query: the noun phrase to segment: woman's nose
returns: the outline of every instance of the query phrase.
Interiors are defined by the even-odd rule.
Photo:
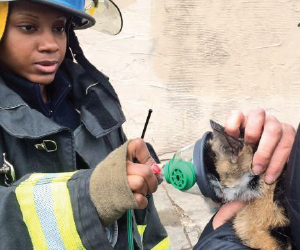
[[[57,39],[52,31],[44,31],[41,35],[39,43],[39,48],[37,49],[41,52],[48,52],[50,53],[55,52],[59,50],[59,45]]]

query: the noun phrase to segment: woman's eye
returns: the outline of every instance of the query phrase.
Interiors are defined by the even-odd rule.
[[[57,26],[56,28],[55,26],[55,31],[59,32],[60,33],[66,32],[65,31],[65,26]]]
[[[24,25],[19,27],[21,28],[21,29],[25,31],[35,31],[36,29],[34,26],[30,25]]]

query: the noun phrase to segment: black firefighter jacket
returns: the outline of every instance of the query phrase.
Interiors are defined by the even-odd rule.
[[[53,121],[34,109],[30,108],[24,100],[6,85],[0,74],[0,168],[5,158],[15,168],[16,180],[10,187],[4,184],[10,181],[10,175],[0,175],[0,250],[47,250],[112,249],[107,228],[102,227],[95,208],[90,199],[89,192],[89,179],[94,167],[113,150],[125,142],[126,138],[121,127],[125,119],[119,103],[104,86],[105,82],[98,82],[91,78],[81,66],[65,58],[62,68],[71,85],[71,96],[74,107],[80,115],[80,124],[74,131]],[[134,210],[133,215],[133,230],[135,249],[169,249],[169,239],[158,217],[152,197],[150,197],[148,207],[144,210]],[[118,236],[114,249],[128,249],[127,219],[126,214],[118,220],[113,233]],[[102,76],[103,81],[109,80]]]

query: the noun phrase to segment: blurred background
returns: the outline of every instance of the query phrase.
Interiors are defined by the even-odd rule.
[[[123,13],[124,25],[123,30],[118,36],[109,36],[92,29],[77,32],[86,56],[105,74],[109,77],[119,96],[127,121],[123,128],[129,138],[140,137],[149,109],[154,110],[144,139],[153,145],[161,160],[167,160],[179,149],[196,141],[205,131],[210,130],[209,120],[213,119],[221,124],[225,122],[226,116],[230,110],[237,109],[246,112],[253,107],[262,107],[282,121],[297,126],[300,119],[300,30],[298,26],[300,20],[300,2],[296,0],[246,0],[234,1],[212,0],[115,0]],[[191,249],[214,210],[215,205],[198,196],[186,194],[173,189],[168,184],[162,184],[155,195],[156,203],[162,220],[170,234],[173,249]]]

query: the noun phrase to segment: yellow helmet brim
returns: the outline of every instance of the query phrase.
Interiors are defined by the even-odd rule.
[[[1,40],[1,39],[4,33],[7,20],[8,12],[8,6],[9,6],[8,2],[0,2],[0,42]]]

